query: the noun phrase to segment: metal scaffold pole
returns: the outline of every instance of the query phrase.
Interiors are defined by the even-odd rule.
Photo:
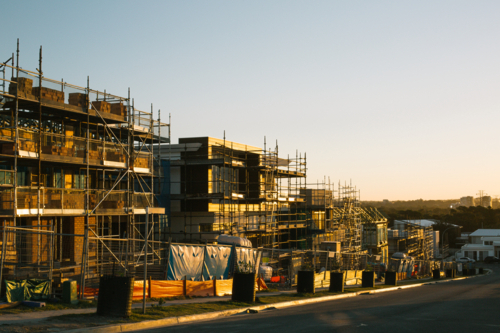
[[[146,207],[145,229],[145,234],[144,239],[145,243],[144,252],[144,269],[143,290],[143,312],[145,315],[146,311],[146,295],[147,273],[147,262],[148,248],[149,228],[148,230],[149,224],[149,207]]]

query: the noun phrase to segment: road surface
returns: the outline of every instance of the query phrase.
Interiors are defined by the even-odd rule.
[[[265,332],[287,333],[300,332],[314,333],[319,332],[364,332],[368,333],[379,332],[425,332],[429,333],[440,332],[500,332],[500,268],[499,264],[482,265],[492,270],[492,274],[465,280],[434,284],[390,292],[360,296],[351,298],[288,308],[262,311],[256,314],[241,314],[213,320],[141,331],[142,332],[174,332],[178,333],[205,332],[250,332],[254,333]]]

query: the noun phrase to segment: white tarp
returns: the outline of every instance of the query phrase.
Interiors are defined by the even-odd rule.
[[[186,276],[187,280],[198,281],[202,281],[202,271],[204,255],[204,246],[188,245],[171,245],[168,267],[167,280],[182,280]]]
[[[230,265],[232,257],[232,247],[216,246],[207,246],[206,248],[204,266],[203,275],[205,280],[212,280],[214,276],[218,279],[228,279]]]

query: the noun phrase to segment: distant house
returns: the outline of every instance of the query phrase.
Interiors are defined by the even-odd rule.
[[[478,229],[469,235],[469,243],[462,246],[460,251],[455,254],[456,258],[467,257],[480,261],[484,260],[485,257],[489,256],[493,256],[500,257],[500,229]]]

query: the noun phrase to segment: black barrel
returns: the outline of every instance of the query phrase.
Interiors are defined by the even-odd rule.
[[[373,271],[363,271],[362,274],[362,287],[365,288],[374,287],[375,285],[375,272]]]
[[[97,315],[120,317],[129,317],[131,314],[131,308],[133,295],[134,281],[134,277],[109,276],[105,275],[100,277],[99,292],[97,308]]]
[[[344,292],[344,283],[345,285],[344,276],[344,272],[336,272],[332,271],[331,273],[330,271],[330,282],[329,291],[332,292]]]
[[[467,268],[463,268],[462,271],[462,275],[464,276],[468,276],[469,274],[468,269]]]
[[[484,269],[483,268],[479,268],[479,274],[484,274]]]
[[[453,270],[451,269],[446,269],[446,277],[448,278],[452,278],[453,276]]]
[[[440,279],[440,271],[439,269],[435,269],[432,271],[433,275],[433,279],[437,279],[436,280]]]
[[[385,276],[385,285],[388,285],[397,286],[397,273],[393,271],[386,271]]]
[[[315,293],[315,275],[314,271],[298,271],[297,292],[300,293]]]
[[[244,302],[253,303],[255,302],[255,289],[256,277],[254,273],[235,273],[233,277],[232,294],[232,298],[231,296],[232,301]]]

